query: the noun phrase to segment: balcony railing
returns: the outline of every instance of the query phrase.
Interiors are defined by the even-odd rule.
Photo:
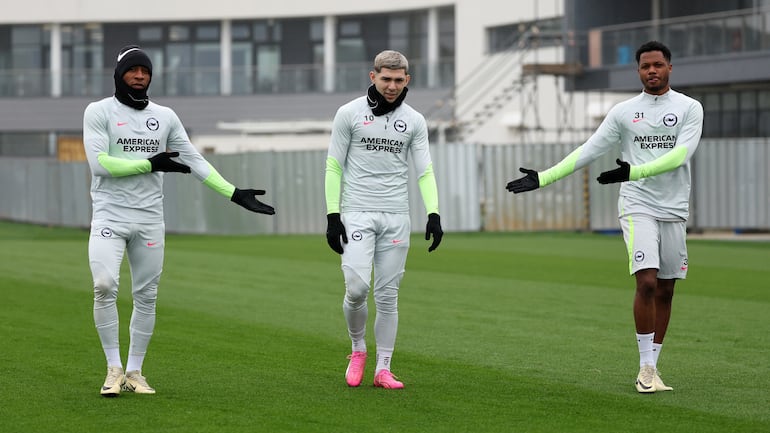
[[[290,93],[324,93],[325,73],[322,65],[283,65],[271,68],[233,67],[230,77],[230,95],[240,95]],[[166,69],[155,66],[150,94],[154,96],[192,96],[221,95],[225,93],[222,88],[222,70],[218,68],[188,68]],[[50,71],[46,69],[22,70],[0,70],[0,97],[43,97],[52,96],[52,83]],[[80,96],[97,97],[114,93],[113,74],[111,70],[64,70],[61,74],[61,96]],[[369,84],[368,72],[371,68],[371,62],[338,64],[335,68],[334,92],[363,91]],[[435,67],[436,77],[435,88],[450,88],[454,83],[454,59],[441,60]],[[428,64],[419,61],[410,61],[411,88],[428,88]]]
[[[642,44],[651,40],[658,40],[664,43],[670,48],[673,58],[678,59],[684,58],[770,50],[770,7],[727,12],[641,22],[596,28],[589,31],[588,63],[590,67],[602,67],[635,63],[635,50]]]

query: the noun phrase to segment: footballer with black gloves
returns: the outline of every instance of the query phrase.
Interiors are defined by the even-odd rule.
[[[103,396],[118,396],[121,390],[149,395],[156,393],[142,374],[142,365],[155,325],[157,291],[163,265],[165,232],[163,202],[163,172],[190,173],[204,184],[242,207],[257,213],[274,215],[273,207],[258,201],[255,196],[265,194],[264,190],[238,189],[222,177],[201,155],[191,143],[181,122],[173,110],[150,101],[147,92],[152,76],[152,64],[147,54],[138,46],[132,45],[119,50],[114,74],[115,90],[114,96],[90,103],[84,111],[83,136],[85,151],[91,172],[92,219],[89,246],[89,259],[94,288],[93,314],[96,327],[107,361],[107,376],[101,389]],[[125,373],[120,355],[117,300],[120,269],[125,251],[131,267],[133,311],[130,323],[130,341]]]
[[[582,168],[609,151],[620,151],[621,158],[617,160],[618,168],[601,173],[597,179],[602,184],[621,182],[618,204],[619,219],[627,248],[630,273],[636,276],[636,288],[633,309],[640,360],[640,368],[635,385],[638,392],[645,393],[672,390],[661,379],[656,365],[670,318],[675,281],[686,277],[688,266],[686,239],[686,222],[689,215],[689,198],[691,186],[690,160],[698,145],[703,128],[703,108],[698,101],[670,88],[669,77],[672,68],[670,50],[661,42],[651,41],[640,46],[636,53],[639,77],[644,87],[642,93],[613,107],[593,135],[556,165],[541,172],[520,167],[525,176],[507,183],[507,190],[516,193],[530,191],[550,184]]]

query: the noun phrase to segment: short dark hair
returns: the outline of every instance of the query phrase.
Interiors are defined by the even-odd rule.
[[[641,55],[646,52],[656,51],[660,51],[663,55],[669,64],[671,60],[671,53],[668,47],[662,43],[657,41],[650,41],[641,45],[636,51],[635,58],[638,64],[640,60]]]

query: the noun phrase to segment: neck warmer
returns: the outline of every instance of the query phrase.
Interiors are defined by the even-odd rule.
[[[117,59],[117,63],[114,74],[115,92],[115,97],[122,103],[138,110],[146,108],[149,103],[149,99],[147,92],[149,85],[144,89],[135,89],[131,87],[124,81],[123,76],[131,67],[138,66],[144,66],[149,70],[151,83],[152,71],[152,64],[148,56],[137,46],[129,46],[122,49]]]
[[[375,116],[380,116],[396,109],[402,103],[406,96],[408,89],[405,87],[397,99],[392,102],[388,102],[383,95],[378,92],[374,84],[372,84],[367,91],[367,102],[372,111]]]

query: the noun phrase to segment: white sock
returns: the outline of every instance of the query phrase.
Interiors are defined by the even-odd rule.
[[[647,334],[636,334],[640,357],[640,367],[646,365],[655,366],[653,347],[654,332]]]
[[[384,351],[378,350],[376,355],[377,361],[375,370],[375,374],[382,370],[386,370],[390,371],[390,367],[392,356],[393,350],[388,351]]]
[[[104,351],[106,358],[108,367],[118,367],[122,368],[123,366],[120,356],[120,348],[105,348]]]
[[[141,373],[142,368],[143,360],[145,356],[144,354],[139,355],[129,354],[127,363],[126,368],[126,372],[133,371],[140,371]]]
[[[656,368],[662,347],[662,343],[653,343],[653,351],[654,365]]]
[[[352,351],[355,352],[367,352],[366,344],[364,339],[354,339],[356,340],[352,340]]]

